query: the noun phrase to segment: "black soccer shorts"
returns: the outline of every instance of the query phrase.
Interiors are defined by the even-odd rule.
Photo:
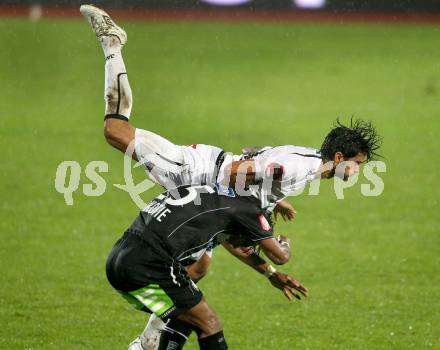
[[[190,278],[181,264],[175,261],[166,253],[154,248],[141,238],[139,234],[133,231],[127,231],[124,235],[114,246],[108,257],[106,267],[107,277],[111,285],[136,309],[155,314],[164,320],[178,315],[198,304],[202,298],[202,293]]]

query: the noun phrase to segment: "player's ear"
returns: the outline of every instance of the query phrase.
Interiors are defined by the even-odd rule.
[[[335,165],[337,165],[344,160],[343,157],[344,159],[342,152],[338,152],[340,151],[336,152],[335,153],[333,160]]]

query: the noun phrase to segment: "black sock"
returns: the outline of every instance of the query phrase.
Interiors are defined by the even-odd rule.
[[[167,323],[161,333],[159,345],[158,350],[181,350],[186,342],[189,336],[192,331],[190,325],[182,321],[176,319],[172,319],[171,321]]]
[[[200,339],[198,339],[199,345],[200,350],[227,350],[228,348],[223,332],[224,331],[219,332],[204,338]]]
[[[181,333],[188,338],[193,330],[196,328],[193,326],[183,321],[176,319],[172,319],[166,324],[166,328],[169,328],[179,333]]]

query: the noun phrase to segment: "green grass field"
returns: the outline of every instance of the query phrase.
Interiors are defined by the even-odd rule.
[[[219,145],[230,151],[239,152],[242,146],[288,144],[319,146],[337,115],[347,119],[352,115],[373,120],[384,137],[383,153],[387,166],[384,193],[378,197],[362,197],[359,184],[347,190],[345,200],[336,200],[332,181],[322,182],[320,196],[301,196],[290,199],[299,213],[293,224],[278,223],[276,230],[294,239],[294,260],[280,269],[293,275],[311,289],[308,301],[290,303],[263,278],[218,247],[210,274],[200,284],[209,303],[219,313],[231,349],[440,349],[440,263],[438,153],[440,146],[440,30],[438,26],[234,23],[163,23],[121,22],[130,36],[124,52],[135,101],[131,120],[135,125],[157,132],[180,144],[203,143]],[[0,18],[0,146],[2,157],[0,176],[1,209],[0,232],[0,349],[126,349],[130,340],[144,328],[146,316],[131,309],[105,281],[105,259],[114,242],[139,212],[127,194],[112,185],[124,182],[122,155],[108,146],[102,136],[104,56],[87,23],[80,20],[44,20],[35,24],[24,20]],[[55,172],[60,161],[75,160],[82,166],[81,186],[74,195],[74,206],[68,206],[54,187]],[[83,196],[82,185],[90,182],[84,175],[85,166],[94,159],[109,163],[109,172],[102,174],[107,184],[105,195],[98,197]],[[186,348],[197,349],[194,338]],[[144,172],[137,168],[136,177],[141,180]],[[146,196],[158,194],[158,187]]]

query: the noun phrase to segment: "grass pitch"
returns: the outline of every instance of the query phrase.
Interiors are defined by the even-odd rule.
[[[336,200],[331,181],[322,182],[320,196],[301,196],[290,199],[299,213],[293,224],[278,223],[276,230],[294,239],[294,260],[280,269],[293,275],[311,289],[311,295],[307,301],[290,303],[263,278],[218,248],[210,274],[200,284],[210,304],[219,313],[231,349],[414,349],[439,348],[440,260],[438,164],[440,92],[439,27],[369,25],[171,23],[122,22],[130,38],[124,53],[135,102],[131,121],[136,125],[157,132],[180,144],[201,143],[216,144],[236,153],[245,145],[293,144],[319,147],[333,120],[339,115],[347,119],[353,115],[374,121],[385,140],[382,154],[386,157],[385,192],[379,197],[362,197],[359,184],[346,191],[344,200]],[[1,200],[0,349],[125,349],[129,341],[143,329],[147,317],[131,309],[106,282],[104,266],[108,251],[139,211],[127,194],[112,185],[123,183],[122,156],[105,144],[102,134],[104,55],[85,21],[44,20],[37,23],[1,18],[0,93]],[[82,166],[81,182],[71,207],[54,188],[55,171],[60,161],[75,160]],[[85,197],[81,186],[90,182],[83,173],[87,164],[94,159],[108,162],[110,172],[102,174],[108,187],[101,197]],[[187,348],[197,349],[193,338]],[[151,198],[159,189],[147,193]],[[136,177],[144,177],[139,168]]]

